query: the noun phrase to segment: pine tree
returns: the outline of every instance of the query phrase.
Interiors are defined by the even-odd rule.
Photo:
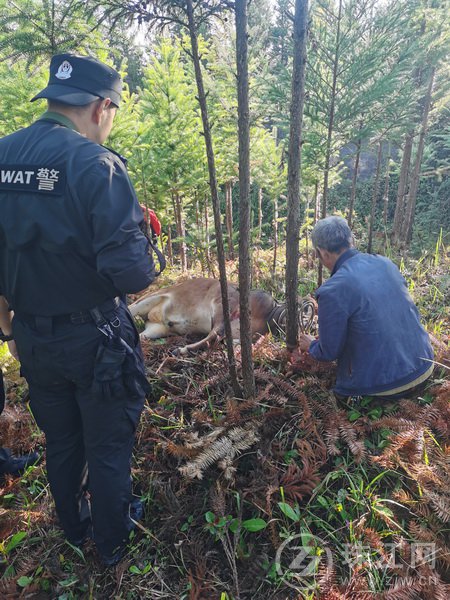
[[[172,214],[175,221],[180,250],[182,270],[187,269],[187,259],[185,221],[182,202],[193,198],[198,181],[203,175],[204,154],[201,139],[201,126],[196,113],[196,103],[194,90],[188,81],[181,60],[179,42],[163,38],[155,49],[155,54],[149,66],[144,71],[143,88],[140,92],[140,109],[145,128],[142,133],[137,148],[146,151],[145,177],[146,195],[155,198],[165,201],[165,213],[170,212],[170,202],[172,206]]]
[[[28,63],[37,63],[47,62],[50,57],[57,53],[78,51],[85,54],[92,53],[97,55],[107,47],[102,39],[99,30],[101,24],[98,19],[90,18],[83,3],[76,0],[58,0],[29,2],[25,0],[15,0],[11,3],[7,0],[0,0],[0,56],[6,61],[14,61],[24,57]]]

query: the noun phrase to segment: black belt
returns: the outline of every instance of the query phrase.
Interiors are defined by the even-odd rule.
[[[77,325],[93,322],[94,320],[89,310],[80,310],[72,313],[60,315],[47,316],[33,315],[25,313],[15,313],[18,319],[37,327],[40,323],[46,322],[52,325],[68,324],[69,323]],[[102,312],[106,313],[113,310],[118,307],[120,303],[120,297],[116,297],[106,301],[96,307]]]

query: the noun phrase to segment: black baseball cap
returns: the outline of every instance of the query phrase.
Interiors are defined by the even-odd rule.
[[[117,71],[96,59],[90,56],[84,56],[68,53],[53,56],[50,65],[50,74],[47,87],[31,99],[31,103],[40,98],[52,99],[65,104],[77,106],[89,104],[99,98],[110,98],[113,104],[118,107],[121,99],[122,85],[121,77]]]

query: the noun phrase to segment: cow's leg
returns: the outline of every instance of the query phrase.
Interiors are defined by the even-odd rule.
[[[157,294],[145,298],[136,302],[129,306],[129,310],[133,317],[138,316],[142,317],[146,319],[149,312],[162,303],[166,303],[171,298],[166,294]]]
[[[217,339],[218,335],[217,331],[214,328],[206,337],[199,341],[185,346],[179,349],[179,354],[186,354],[187,352],[202,349],[209,344]]]
[[[148,323],[147,321],[145,330],[139,335],[143,339],[155,339],[159,338],[168,337],[171,333],[164,324],[160,323]]]
[[[195,343],[187,345],[179,350],[180,354],[185,354],[189,351],[193,351],[201,349],[215,341],[219,337],[223,337],[224,333],[224,326],[223,311],[220,290],[218,290],[216,298],[212,301],[211,310],[212,317],[211,320],[211,331],[205,338]],[[231,286],[228,292],[228,297],[231,323],[233,323],[239,315],[239,293],[235,288]],[[238,317],[236,322],[239,323]]]

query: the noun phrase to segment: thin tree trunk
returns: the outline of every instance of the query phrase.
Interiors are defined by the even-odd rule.
[[[167,251],[169,264],[173,267],[173,251],[172,242],[171,229],[170,222],[167,227]]]
[[[207,198],[205,196],[204,209],[205,236],[204,239],[205,239],[206,255],[206,259],[208,270],[208,274],[214,278],[215,278],[215,271],[212,264],[211,254],[210,247],[211,242],[210,240],[209,223],[209,219]]]
[[[197,192],[194,192],[195,210],[195,216],[196,228],[197,240],[201,241],[201,221],[200,217],[198,196]],[[195,255],[196,261],[200,262],[200,266],[202,271],[202,275],[204,275],[204,261],[202,256],[203,252],[201,246],[198,242],[195,246]]]
[[[212,202],[213,206],[217,249],[220,278],[224,321],[224,325],[231,382],[235,395],[240,397],[241,391],[237,378],[236,366],[230,320],[230,315],[223,240],[221,225],[221,217],[214,154],[205,93],[198,46],[197,32],[194,17],[193,4],[192,0],[186,0],[186,8],[193,61],[195,73],[199,103],[201,111],[207,158]]]
[[[393,230],[392,235],[393,239],[396,244],[400,243],[401,239],[401,233],[405,216],[406,197],[407,191],[407,185],[409,178],[409,174],[413,142],[414,132],[410,131],[406,136],[404,146],[397,193]]]
[[[348,224],[350,228],[352,227],[354,207],[355,200],[356,194],[356,186],[358,174],[362,141],[360,137],[356,144],[356,152],[354,166],[354,170],[352,178],[351,196],[350,196],[348,216]]]
[[[342,14],[342,0],[339,0],[339,5],[337,21],[336,38],[335,51],[333,63],[333,70],[331,96],[330,102],[328,128],[326,146],[325,164],[321,214],[324,219],[327,213],[327,203],[328,187],[331,153],[332,137],[334,126],[335,105],[336,99],[337,76],[340,53],[341,34],[340,33]]]
[[[376,173],[374,183],[372,196],[371,211],[369,226],[368,245],[367,253],[372,253],[374,222],[375,218],[379,187],[379,183],[381,167],[382,147],[382,142],[380,139],[378,146],[377,160],[376,169]]]
[[[194,194],[195,202],[195,217],[197,233],[199,234],[201,231],[201,223],[199,205],[198,195],[196,191]]]
[[[273,232],[274,241],[273,254],[273,262],[272,275],[275,276],[276,272],[277,257],[278,245],[278,197],[274,197],[274,209]]]
[[[225,194],[226,216],[226,223],[228,239],[228,251],[229,259],[234,260],[235,256],[234,254],[233,233],[233,218],[232,195],[232,184],[231,180],[226,182],[225,187]]]
[[[314,208],[313,221],[313,227],[317,222],[320,206],[320,202],[318,189],[319,187],[319,181],[315,179],[314,185],[314,189],[313,204]],[[312,257],[311,264],[311,268],[315,267],[314,266],[314,257],[315,259],[314,252]],[[308,263],[308,267],[309,269],[309,265]]]
[[[389,195],[390,173],[391,151],[391,146],[389,141],[388,144],[388,155],[386,161],[385,178],[385,182],[383,194],[383,228],[384,230],[383,235],[384,251],[386,251],[387,243],[387,227],[388,215]]]
[[[316,224],[318,219],[318,215],[320,214],[320,201],[318,191],[318,189],[319,183],[317,179],[314,183],[314,225]]]
[[[294,40],[292,81],[291,89],[290,124],[289,155],[288,162],[288,195],[286,249],[286,307],[287,311],[286,326],[286,343],[288,351],[297,348],[298,336],[298,274],[299,252],[300,204],[300,179],[302,124],[304,100],[304,79],[306,59],[306,50],[308,15],[308,0],[296,0],[293,33]]]
[[[244,398],[252,398],[255,394],[255,387],[253,365],[249,299],[251,280],[250,228],[250,140],[248,83],[248,29],[247,0],[235,0],[236,29],[237,92],[238,98],[239,164],[239,196],[240,200],[239,213],[239,282],[240,304],[240,331]],[[238,596],[240,590],[236,590]]]
[[[325,164],[322,201],[321,218],[325,218],[327,214],[327,201],[329,177],[331,153],[332,137],[334,126],[334,121],[336,94],[337,76],[340,52],[340,31],[342,15],[342,0],[339,0],[339,5],[337,21],[336,38],[335,53],[333,63],[333,71],[331,95],[329,113],[328,128],[326,145]],[[318,271],[318,286],[322,285],[323,277],[323,266],[320,261]]]
[[[180,240],[179,245],[180,249],[180,253],[181,269],[184,274],[187,270],[187,253],[185,237],[185,231],[180,194],[177,191],[174,195],[175,199],[176,218],[177,230],[177,235]]]
[[[262,236],[262,209],[263,191],[262,187],[259,187],[258,194],[258,242],[259,246],[261,244]]]
[[[309,234],[308,230],[309,212],[310,201],[309,196],[306,202],[305,213],[305,243],[306,259],[306,263],[308,269],[309,267],[309,260],[310,256],[309,249]]]
[[[428,126],[428,118],[431,105],[432,94],[435,72],[434,66],[431,70],[430,77],[424,104],[421,128],[419,138],[417,150],[411,180],[408,197],[408,201],[406,211],[406,217],[402,231],[402,238],[408,245],[412,238],[412,234],[417,196],[419,186],[421,165],[422,161],[425,142],[425,138]]]

